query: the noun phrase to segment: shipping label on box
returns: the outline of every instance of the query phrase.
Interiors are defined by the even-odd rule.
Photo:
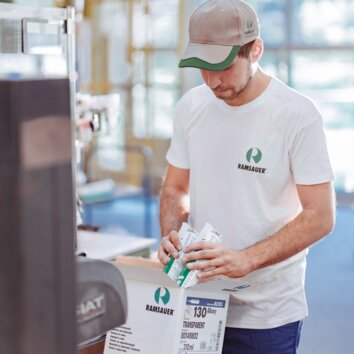
[[[182,326],[180,333],[179,353],[219,353],[222,346],[224,333],[227,305],[227,301],[221,300],[218,295],[218,299],[209,298],[194,296],[187,296],[185,304]]]
[[[195,354],[200,353],[221,354],[227,313],[229,294],[203,284],[200,291],[197,286],[187,289],[181,288],[165,274],[160,270],[118,265],[126,280],[128,299],[128,318],[126,324],[107,333],[104,354],[130,353],[151,354]]]

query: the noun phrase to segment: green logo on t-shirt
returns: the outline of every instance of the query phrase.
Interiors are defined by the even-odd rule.
[[[257,148],[252,148],[247,151],[246,158],[250,164],[252,159],[256,164],[260,162],[262,158],[262,152]]]

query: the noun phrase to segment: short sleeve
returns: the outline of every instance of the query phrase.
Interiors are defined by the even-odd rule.
[[[170,146],[167,152],[166,158],[168,162],[172,165],[176,167],[185,169],[189,169],[189,163],[188,152],[187,139],[183,125],[183,120],[184,116],[181,105],[181,101],[177,104],[174,122],[173,133]]]
[[[298,132],[294,139],[290,152],[290,160],[291,168],[294,178],[296,184],[302,184],[307,185],[324,183],[334,180],[334,176],[328,153],[327,144],[322,120],[319,116],[315,121],[304,127]]]

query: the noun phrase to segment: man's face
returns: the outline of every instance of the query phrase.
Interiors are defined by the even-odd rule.
[[[207,85],[213,92],[216,97],[224,101],[228,104],[233,104],[235,99],[237,99],[244,91],[247,87],[252,76],[252,64],[249,58],[236,57],[236,58],[232,65],[222,71],[209,71],[201,69],[201,74],[203,79]]]

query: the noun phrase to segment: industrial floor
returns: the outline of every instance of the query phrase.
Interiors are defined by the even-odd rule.
[[[305,320],[299,354],[354,354],[354,210],[346,207],[337,207],[337,221],[335,229],[332,234],[311,248],[308,257],[306,288],[309,307],[309,317]],[[117,230],[121,225],[133,234],[144,235],[144,205],[138,201],[127,201],[116,202],[107,207],[101,207],[96,209],[93,214],[93,221],[103,229],[111,231]],[[160,239],[160,231],[158,223],[158,199],[151,202],[151,237]]]

